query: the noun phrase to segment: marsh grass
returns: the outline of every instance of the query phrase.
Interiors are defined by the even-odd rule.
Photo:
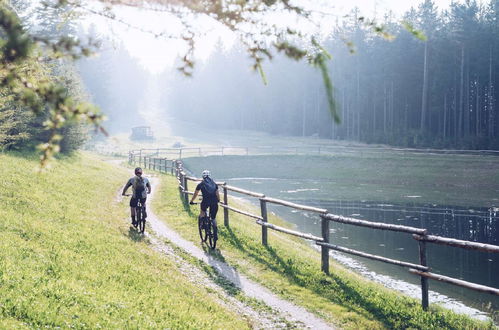
[[[129,227],[127,201],[115,201],[118,192],[130,174],[87,154],[82,154],[52,162],[52,168],[44,173],[37,173],[38,160],[34,157],[18,154],[1,154],[0,159],[0,220],[0,328],[171,328],[175,329],[208,328],[248,328],[248,322],[219,304],[204,288],[193,285],[177,268],[175,264],[152,249],[148,240]]]

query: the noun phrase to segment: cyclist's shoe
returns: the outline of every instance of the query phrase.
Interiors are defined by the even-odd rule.
[[[136,221],[132,221],[132,226],[135,228],[137,228],[138,224]]]

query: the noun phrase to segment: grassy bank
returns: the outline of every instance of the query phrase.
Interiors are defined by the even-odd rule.
[[[270,156],[216,156],[184,159],[186,167],[198,174],[205,168],[209,168],[217,179],[223,180],[240,177],[242,172],[247,177],[281,179],[263,187],[249,181],[233,184],[275,197],[312,200],[355,200],[380,201],[404,203],[411,202],[447,205],[483,207],[499,206],[499,158],[494,156],[443,155],[400,153],[401,152],[367,153],[356,152],[327,156],[278,155]],[[294,182],[300,182],[299,188],[312,190],[314,193],[285,195]]]
[[[300,305],[342,328],[352,329],[413,328],[421,329],[438,328],[464,329],[485,328],[494,328],[491,324],[481,323],[431,305],[431,312],[424,312],[420,306],[420,302],[384,288],[381,286],[365,280],[335,263],[331,266],[332,274],[327,276],[320,271],[320,255],[306,243],[292,237],[269,231],[269,247],[265,247],[260,244],[261,233],[260,228],[247,218],[231,213],[230,228],[224,228],[222,211],[219,213],[220,234],[219,250],[212,253],[214,257],[223,259],[250,278],[261,283],[279,295]],[[156,213],[184,237],[194,242],[199,242],[196,224],[197,207],[191,209],[180,201],[175,179],[169,176],[164,176],[159,198],[154,203]],[[275,224],[286,226],[280,219],[273,217],[269,221]],[[232,206],[238,205],[238,201],[230,200]],[[246,205],[242,207],[251,210],[251,206]]]
[[[37,174],[38,159],[12,154],[1,154],[0,159],[0,170],[3,174],[0,183],[0,320],[0,328],[175,328],[247,328],[248,324],[238,316],[219,305],[207,290],[195,286],[180,273],[173,262],[159,255],[128,224],[127,201],[115,202],[117,191],[131,174],[84,154],[55,162],[52,169],[43,174]]]

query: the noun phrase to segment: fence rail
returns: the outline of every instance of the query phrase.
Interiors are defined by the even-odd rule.
[[[267,230],[269,229],[313,241],[321,248],[321,270],[329,275],[329,251],[333,250],[407,268],[410,273],[420,276],[422,292],[421,297],[423,309],[427,310],[429,303],[428,279],[444,282],[474,290],[499,296],[499,289],[465,281],[442,275],[431,273],[431,269],[427,264],[426,243],[432,243],[446,245],[471,250],[477,250],[489,253],[499,253],[499,246],[430,235],[428,229],[374,222],[331,214],[325,209],[299,204],[265,196],[265,194],[250,191],[229,185],[223,182],[217,182],[223,190],[223,202],[218,202],[224,210],[224,225],[229,226],[230,211],[255,219],[257,224],[261,226],[262,245],[268,245],[268,235]],[[386,230],[410,234],[419,247],[419,264],[396,260],[336,245],[329,242],[330,236],[329,224],[331,221],[378,230]],[[321,237],[308,233],[304,233],[275,225],[268,222],[267,202],[299,210],[319,213],[321,221]],[[140,153],[129,152],[129,163],[142,165],[147,168],[174,175],[177,179],[179,192],[186,202],[193,193],[188,190],[188,181],[198,182],[202,179],[187,175],[184,170],[182,161],[150,156],[143,154],[141,149]],[[254,214],[229,206],[228,191],[259,199],[261,215]]]
[[[499,150],[455,150],[433,149],[392,148],[386,147],[369,147],[352,145],[344,146],[318,145],[299,145],[297,146],[230,146],[208,147],[192,147],[170,148],[153,148],[130,150],[129,154],[144,156],[158,157],[159,158],[164,157],[172,159],[181,159],[187,157],[197,157],[219,155],[217,156],[234,155],[290,154],[326,155],[328,154],[349,153],[358,153],[367,154],[383,152],[393,152],[405,154],[413,154],[430,153],[436,155],[446,155],[450,154],[465,155],[486,155],[499,156]]]

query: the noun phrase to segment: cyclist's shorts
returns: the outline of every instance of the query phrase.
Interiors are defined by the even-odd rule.
[[[132,197],[130,200],[130,207],[137,207],[138,201],[139,199]],[[143,206],[144,204],[145,206],[146,199],[147,198],[140,198],[140,200]]]
[[[207,208],[211,209],[209,211],[210,218],[215,219],[218,211],[218,203],[203,203],[202,201],[201,206],[201,210],[204,212],[206,212]]]

